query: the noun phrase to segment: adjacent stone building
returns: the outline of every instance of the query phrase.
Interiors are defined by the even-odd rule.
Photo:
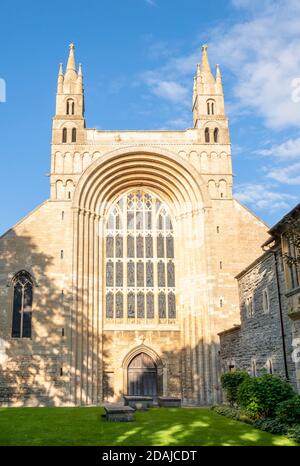
[[[264,253],[237,276],[240,298],[240,316],[241,324],[219,333],[221,344],[221,363],[223,371],[234,369],[243,369],[255,376],[264,372],[275,373],[290,380],[296,389],[300,390],[300,332],[300,284],[299,266],[289,263],[285,255],[297,257],[297,252],[289,232],[291,223],[299,232],[300,205],[298,205],[269,231],[270,237],[263,245]]]
[[[214,77],[209,65],[206,45],[202,51],[202,64],[198,66],[194,84],[192,107],[193,128],[175,131],[102,131],[86,128],[82,67],[76,68],[72,43],[66,70],[59,69],[51,151],[50,198],[1,237],[0,295],[0,399],[2,403],[15,404],[92,405],[108,400],[120,400],[123,394],[179,395],[185,404],[211,404],[221,399],[219,344],[218,334],[223,328],[232,326],[239,316],[238,292],[234,276],[260,253],[260,244],[268,239],[267,226],[232,197],[232,176],[230,140],[219,66]]]

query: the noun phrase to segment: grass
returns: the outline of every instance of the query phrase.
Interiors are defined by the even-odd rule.
[[[142,445],[147,446],[213,446],[247,446],[251,445],[270,446],[297,446],[295,442],[286,438],[260,431],[249,425],[223,417],[207,409],[201,408],[165,408],[154,408],[146,412],[136,412],[136,421],[129,423],[120,423],[108,422],[101,417],[104,411],[98,407],[80,408],[0,408],[0,445],[81,445],[132,446]]]

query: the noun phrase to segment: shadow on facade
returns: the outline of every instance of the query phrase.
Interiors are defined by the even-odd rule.
[[[50,255],[39,251],[30,236],[18,236],[12,229],[1,240],[3,249],[1,266],[3,281],[1,293],[0,336],[2,340],[2,350],[0,362],[0,403],[11,405],[66,405],[75,403],[81,405],[99,404],[104,401],[110,401],[130,392],[128,383],[124,383],[118,394],[114,389],[114,373],[110,369],[108,349],[112,343],[109,336],[96,332],[98,316],[92,302],[90,315],[80,315],[80,320],[72,311],[75,305],[72,301],[71,278],[66,276],[62,265],[60,271]],[[182,349],[162,352],[161,357],[164,366],[158,367],[155,361],[156,374],[147,378],[143,371],[135,375],[140,394],[153,392],[157,395],[177,396],[183,398],[187,404],[201,405],[212,404],[221,399],[221,392],[218,377],[213,375],[214,357],[218,348],[198,342],[194,347],[186,347]],[[34,282],[32,321],[32,338],[11,338],[12,325],[13,275],[21,270],[26,270],[32,275]],[[61,287],[55,284],[61,282]]]
[[[89,397],[95,401],[102,392],[101,377],[103,352],[99,351],[90,355],[90,364],[89,371],[96,375],[97,379],[93,386],[89,386],[86,361],[80,359],[80,354],[76,354],[76,349],[72,347],[74,341],[80,341],[84,344],[100,349],[99,345],[90,345],[90,339],[95,337],[91,329],[93,323],[88,316],[81,316],[81,327],[89,329],[84,341],[81,340],[81,333],[72,310],[72,298],[70,278],[65,276],[62,265],[61,270],[55,268],[53,258],[49,255],[39,251],[30,236],[19,236],[11,230],[2,238],[1,265],[1,274],[3,278],[3,284],[1,292],[0,338],[2,339],[2,349],[0,363],[0,400],[1,404],[26,405],[63,405],[72,404],[72,386],[71,381],[75,379],[79,367],[86,376],[86,386],[89,391],[88,395],[84,393],[80,397]],[[25,270],[31,274],[34,281],[32,315],[32,338],[12,338],[13,275],[21,270]],[[56,282],[62,282],[62,287],[56,286]],[[96,396],[95,390],[99,391]],[[84,398],[81,402],[85,404]]]

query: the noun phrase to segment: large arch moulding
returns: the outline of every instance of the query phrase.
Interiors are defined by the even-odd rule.
[[[108,153],[91,164],[83,173],[76,187],[73,200],[73,226],[74,232],[73,255],[73,284],[72,357],[71,368],[70,401],[76,404],[93,404],[102,402],[102,352],[104,345],[102,310],[104,283],[103,282],[103,242],[101,242],[105,216],[110,205],[122,192],[134,187],[142,187],[157,192],[169,205],[175,215],[178,223],[177,233],[180,246],[177,253],[178,269],[184,271],[178,278],[176,287],[179,298],[181,338],[182,342],[183,371],[189,371],[191,352],[197,358],[199,344],[203,345],[209,332],[209,324],[197,325],[197,332],[192,332],[192,341],[190,329],[192,319],[202,319],[206,323],[208,318],[202,318],[207,308],[206,263],[204,259],[207,248],[205,232],[210,203],[204,180],[191,164],[169,151],[144,146],[119,149]],[[191,377],[183,373],[183,397],[187,402],[198,403],[205,399],[205,383],[201,388],[193,381],[201,379],[201,374]],[[201,363],[195,360],[196,372],[201,370]],[[207,360],[205,366],[207,372],[212,363]],[[208,376],[212,384],[215,377],[209,372]]]

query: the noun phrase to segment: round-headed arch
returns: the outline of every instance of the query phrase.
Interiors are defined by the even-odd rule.
[[[192,210],[200,207],[208,207],[210,203],[205,183],[201,176],[190,163],[172,152],[147,146],[139,147],[133,147],[117,149],[106,154],[89,165],[80,178],[74,194],[73,206],[91,212],[103,215],[107,208],[116,197],[130,188],[141,186],[159,192],[164,199],[172,204],[176,210],[181,211],[184,205],[188,205]]]

